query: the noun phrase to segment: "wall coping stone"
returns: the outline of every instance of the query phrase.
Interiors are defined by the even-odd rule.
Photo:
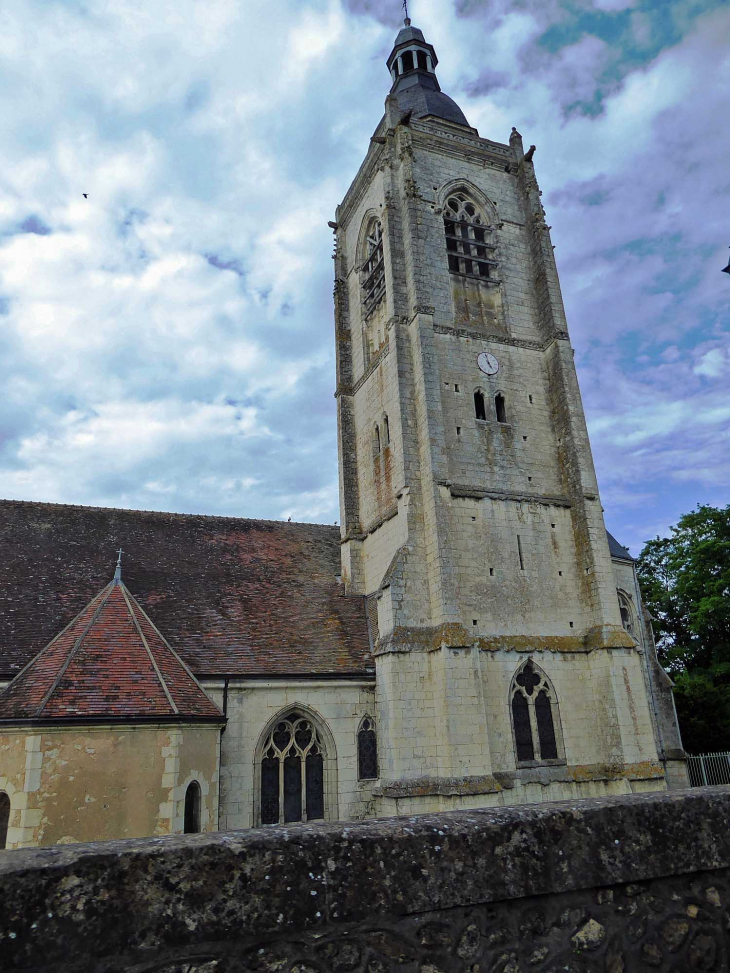
[[[0,854],[0,968],[4,970],[142,970],[174,948],[198,949],[207,944],[309,931],[445,909],[730,867],[730,787],[713,787],[663,793],[452,812],[334,824],[319,823],[232,832],[113,841],[11,851]]]

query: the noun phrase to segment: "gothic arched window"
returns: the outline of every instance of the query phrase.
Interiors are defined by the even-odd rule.
[[[372,443],[373,455],[376,456],[381,452],[381,438],[379,426],[376,422],[373,427],[372,434]]]
[[[193,781],[188,785],[185,796],[184,817],[184,833],[188,834],[200,832],[201,809],[201,790],[198,781]]]
[[[371,717],[367,716],[361,721],[358,733],[357,743],[358,755],[358,780],[378,779],[377,743],[375,723]]]
[[[278,721],[269,734],[264,747],[261,763],[261,824],[273,824],[324,819],[324,749],[317,729],[309,718],[295,711]]]
[[[623,626],[630,635],[636,639],[637,635],[634,611],[630,600],[624,592],[618,590],[617,593],[621,617]]]
[[[475,390],[474,395],[475,415],[476,419],[486,421],[486,410],[484,393],[480,390]]]
[[[383,447],[387,447],[390,443],[389,420],[387,414],[383,414],[382,420],[383,432],[382,439]]]
[[[511,708],[517,763],[561,759],[559,712],[555,693],[546,676],[532,661],[528,660],[518,670],[512,682],[511,695]]]
[[[381,301],[385,294],[385,275],[382,230],[380,222],[376,220],[372,220],[368,228],[365,241],[366,257],[362,267],[362,286],[364,310],[366,319],[374,311]]]
[[[0,792],[0,849],[6,848],[10,812],[11,808],[10,801],[8,794],[4,792]]]
[[[476,206],[464,192],[455,192],[447,198],[444,208],[444,222],[449,271],[454,274],[482,279],[487,279],[493,276],[493,268],[497,266],[494,256],[495,246],[492,241],[492,229],[486,222]]]

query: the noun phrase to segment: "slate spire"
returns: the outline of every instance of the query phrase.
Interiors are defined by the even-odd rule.
[[[468,127],[468,123],[462,111],[451,98],[441,91],[435,72],[438,61],[434,47],[425,41],[422,31],[412,25],[407,16],[403,27],[397,35],[393,48],[386,62],[392,78],[391,96],[395,97],[402,113],[411,111],[413,117],[436,117]]]

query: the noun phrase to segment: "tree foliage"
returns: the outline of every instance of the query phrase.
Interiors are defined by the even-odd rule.
[[[693,511],[682,516],[667,538],[656,538],[645,543],[637,565],[643,600],[651,614],[659,659],[675,680],[675,698],[685,748],[693,753],[730,749],[730,504],[724,509],[702,504]]]

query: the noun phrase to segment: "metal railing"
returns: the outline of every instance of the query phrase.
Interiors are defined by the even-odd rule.
[[[688,756],[687,764],[690,783],[692,787],[725,784],[730,784],[730,752],[713,753]]]

